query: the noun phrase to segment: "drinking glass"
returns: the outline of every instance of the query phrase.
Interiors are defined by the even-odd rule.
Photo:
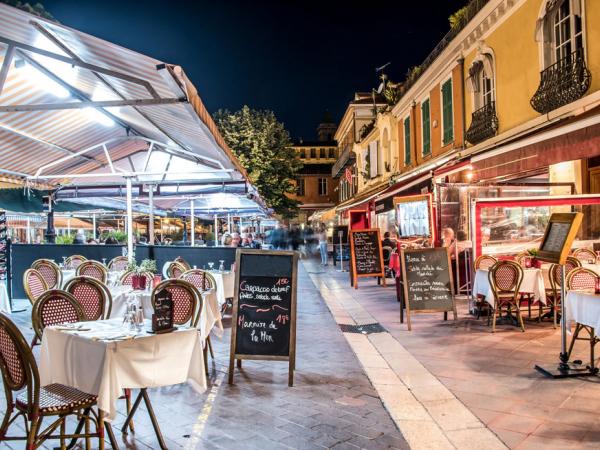
[[[66,263],[67,257],[64,256],[62,257],[63,261],[63,267],[66,268],[67,268],[67,264]]]
[[[220,263],[219,268],[219,272],[223,272],[225,271],[224,260],[219,260]]]
[[[208,262],[209,270],[212,271],[214,266],[214,262]]]
[[[106,260],[107,262],[106,258],[102,258],[102,262],[105,267],[107,263]]]

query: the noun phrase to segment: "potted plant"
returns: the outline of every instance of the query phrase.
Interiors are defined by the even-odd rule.
[[[543,261],[538,260],[537,257],[538,253],[538,249],[536,248],[531,248],[527,250],[527,252],[530,256],[531,266],[535,268],[541,268],[542,262]]]
[[[135,290],[146,290],[146,277],[144,274],[145,270],[143,269],[142,265],[137,265],[134,259],[133,259],[128,262],[126,267],[126,271],[130,271],[133,272],[132,279],[132,288]]]

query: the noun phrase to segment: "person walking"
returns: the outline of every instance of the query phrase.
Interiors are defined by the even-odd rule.
[[[325,267],[328,263],[327,238],[326,230],[324,225],[322,225],[317,235],[319,244],[319,248],[321,257],[321,264]]]

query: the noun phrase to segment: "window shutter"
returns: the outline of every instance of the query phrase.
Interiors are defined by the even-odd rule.
[[[374,141],[369,143],[369,147],[370,177],[373,178],[379,174],[378,169],[378,141]]]
[[[422,155],[428,155],[431,151],[431,141],[430,118],[430,102],[431,101],[427,100],[422,103],[422,116],[423,142]]]
[[[407,117],[404,121],[404,159],[405,165],[409,165],[411,163],[410,134],[410,117]]]
[[[443,145],[446,145],[452,142],[453,138],[453,116],[452,93],[452,81],[451,79],[442,84],[442,101],[443,123]]]

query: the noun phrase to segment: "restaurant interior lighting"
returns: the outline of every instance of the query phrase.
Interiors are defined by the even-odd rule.
[[[24,60],[17,60],[15,63],[15,68],[23,75],[27,82],[37,88],[45,91],[60,99],[68,98],[70,95],[69,91]]]

